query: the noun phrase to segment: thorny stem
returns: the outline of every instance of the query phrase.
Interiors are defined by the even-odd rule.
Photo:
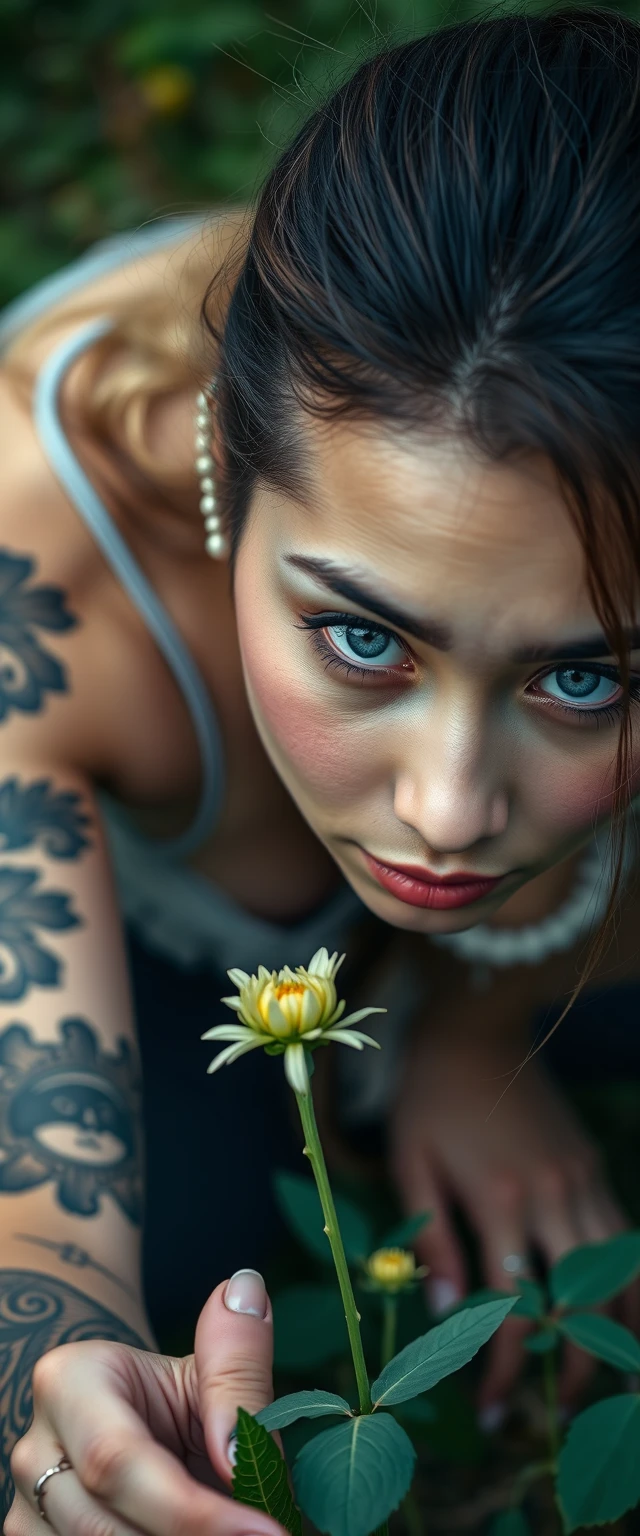
[[[383,1320],[381,1350],[381,1370],[387,1365],[395,1354],[396,1342],[398,1303],[396,1295],[384,1295],[383,1300]]]
[[[320,1198],[325,1222],[325,1229],[330,1245],[342,1298],[358,1391],[360,1414],[372,1413],[372,1401],[360,1331],[360,1321],[337,1217],[315,1115],[311,1087],[306,1095],[295,1092],[305,1138],[305,1153],[309,1158]],[[380,1529],[380,1536],[386,1536],[387,1528],[386,1522]]]
[[[546,1351],[543,1357],[543,1368],[544,1384],[547,1412],[549,1447],[554,1468],[557,1461],[559,1450],[559,1443],[557,1391],[555,1349]]]

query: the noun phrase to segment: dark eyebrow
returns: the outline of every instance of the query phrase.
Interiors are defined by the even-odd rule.
[[[426,622],[397,607],[363,585],[358,578],[347,570],[343,570],[332,562],[316,558],[293,555],[285,557],[287,563],[312,576],[337,595],[368,610],[394,628],[398,628],[437,650],[450,650],[453,645],[452,633],[444,626],[434,622]]]
[[[535,663],[554,660],[575,661],[591,658],[612,656],[614,654],[605,635],[600,633],[579,641],[559,641],[549,644],[518,648],[512,654],[512,660],[517,663]],[[629,650],[640,648],[640,628],[626,632],[627,645]]]
[[[365,586],[354,573],[336,566],[333,562],[319,558],[291,555],[285,557],[287,563],[318,580],[331,591],[348,601],[366,609],[394,628],[400,629],[426,644],[441,651],[451,650],[455,644],[452,633],[446,626],[434,621],[424,621],[399,608]],[[516,648],[508,658],[517,664],[536,663],[556,660],[575,661],[599,657],[604,658],[613,654],[605,635],[601,633],[578,641],[561,640],[543,645],[534,645]],[[640,647],[640,628],[626,632],[629,651]]]

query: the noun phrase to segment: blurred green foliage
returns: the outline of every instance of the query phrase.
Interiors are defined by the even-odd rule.
[[[56,268],[95,240],[156,215],[210,206],[221,200],[241,201],[251,196],[270,162],[297,124],[327,90],[386,38],[401,39],[448,20],[482,12],[483,0],[351,0],[0,0],[0,304]],[[541,0],[520,0],[531,10]]]

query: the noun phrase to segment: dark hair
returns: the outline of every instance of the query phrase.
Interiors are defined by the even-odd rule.
[[[640,26],[614,11],[583,8],[536,16],[510,15],[449,26],[368,59],[311,117],[266,180],[220,339],[217,422],[225,463],[222,508],[236,548],[257,477],[290,491],[298,478],[294,402],[308,410],[455,432],[496,461],[529,450],[542,451],[553,464],[583,547],[592,602],[627,679],[625,626],[632,618],[640,554]],[[617,808],[628,798],[629,714],[619,736]]]

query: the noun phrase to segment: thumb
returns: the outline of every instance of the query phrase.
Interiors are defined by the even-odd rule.
[[[239,1271],[216,1288],[205,1304],[197,1323],[194,1351],[201,1419],[208,1453],[215,1469],[224,1481],[229,1482],[231,1474],[229,1441],[235,1427],[238,1407],[255,1414],[272,1400],[273,1325],[271,1307],[262,1276],[251,1268]]]

